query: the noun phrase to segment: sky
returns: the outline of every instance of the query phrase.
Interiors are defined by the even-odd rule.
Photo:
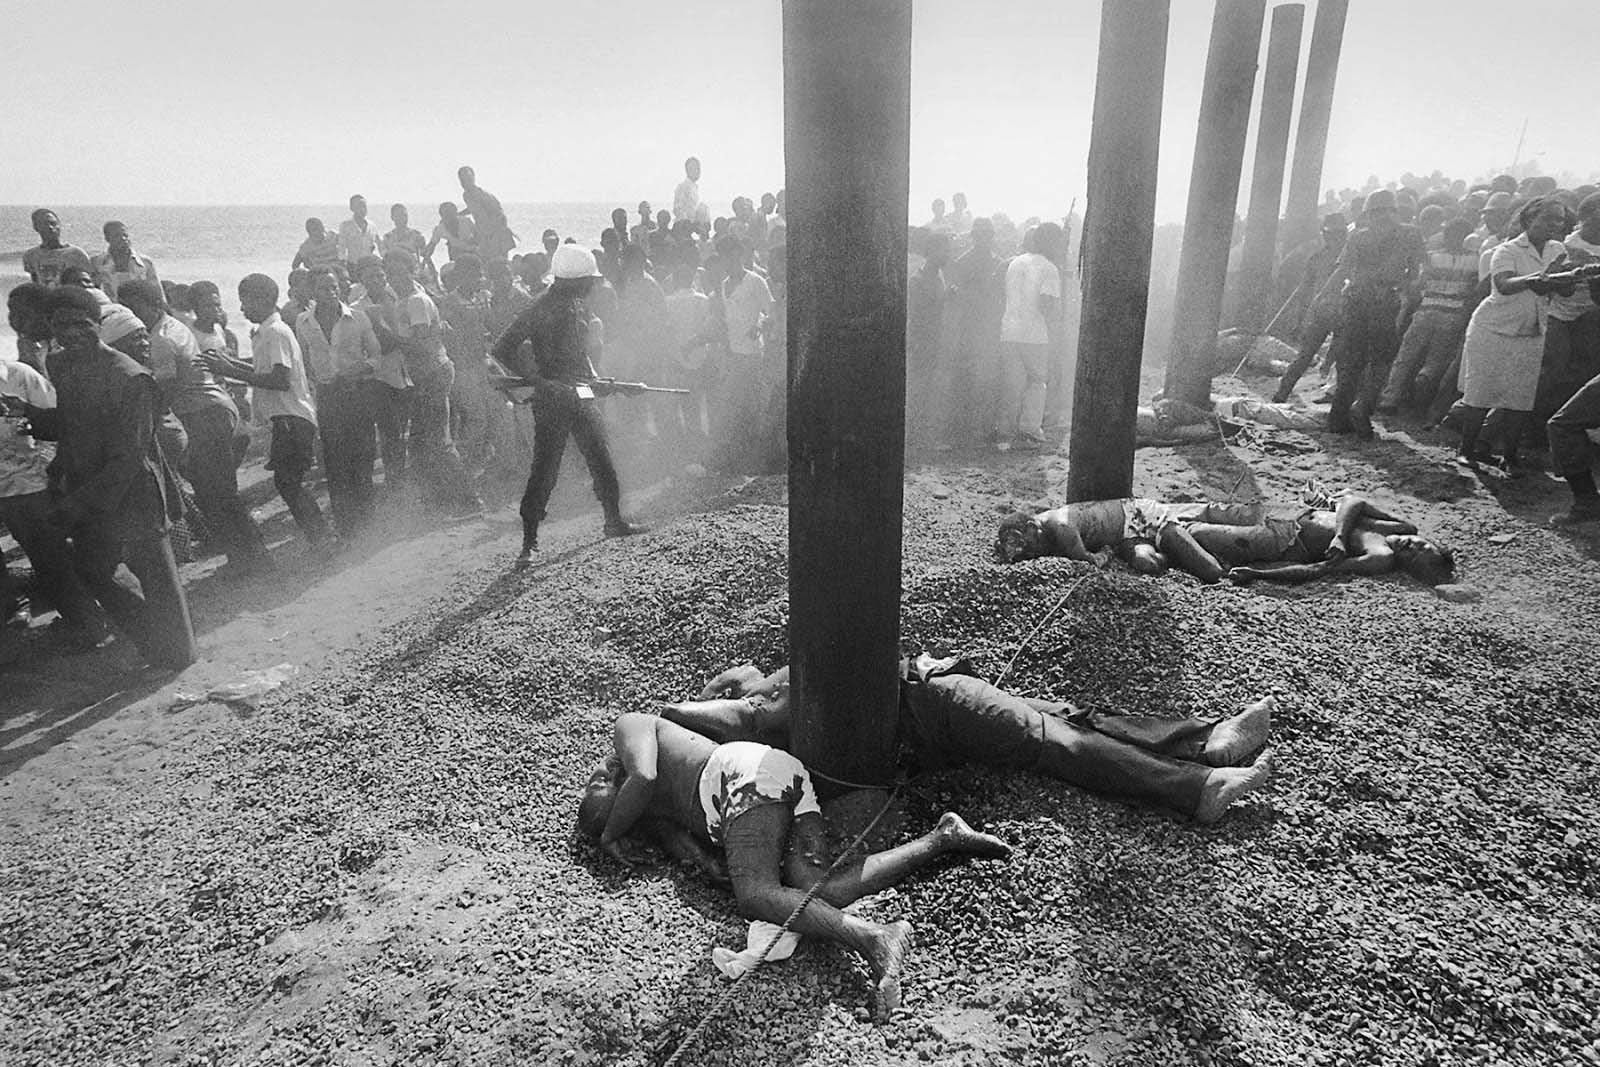
[[[720,214],[735,194],[757,195],[783,185],[780,0],[479,0],[460,8],[361,0],[260,3],[0,0],[0,68],[12,73],[0,119],[0,202],[52,204],[339,204],[358,190],[375,202],[433,202],[456,194],[455,168],[470,162],[483,185],[508,202],[669,202],[686,154],[703,159],[702,194]],[[1350,0],[1323,186],[1340,187],[1435,170],[1470,179],[1507,168],[1527,122],[1522,154],[1550,173],[1600,173],[1592,52],[1600,36],[1600,4],[1590,0],[1520,0],[1511,16],[1502,0]],[[914,15],[910,216],[919,222],[933,198],[964,190],[976,214],[1061,215],[1085,187],[1100,4],[1086,0],[915,0]],[[1212,10],[1210,0],[1172,0],[1157,206],[1158,221],[1182,221]],[[1308,0],[1303,47],[1308,47],[1316,0]]]

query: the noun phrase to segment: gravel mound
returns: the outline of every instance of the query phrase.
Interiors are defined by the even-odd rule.
[[[1278,695],[1278,781],[1209,828],[1038,778],[961,769],[921,779],[901,799],[907,836],[949,808],[1016,845],[1013,861],[950,867],[861,904],[864,913],[916,925],[903,1011],[887,1027],[866,1024],[866,971],[842,951],[815,943],[747,980],[684,1063],[1600,1064],[1599,682],[1592,676],[1595,562],[1568,541],[1534,530],[1512,547],[1463,554],[1469,578],[1495,575],[1482,604],[1449,605],[1404,578],[1242,591],[1047,560],[1004,569],[986,561],[999,508],[981,472],[952,472],[936,495],[908,488],[904,638],[907,647],[965,652],[991,678],[1075,581],[1084,580],[1017,659],[1006,686],[1099,708],[1154,714],[1225,714],[1264,692]],[[602,861],[571,833],[575,793],[618,712],[689,692],[731,662],[785,660],[785,516],[781,484],[763,480],[638,539],[560,548],[524,577],[485,566],[428,616],[399,621],[363,659],[299,684],[202,750],[152,754],[142,788],[91,782],[69,810],[6,848],[0,872],[0,1000],[7,1018],[0,1055],[9,1064],[660,1063],[721,991],[709,948],[744,943],[730,897],[665,861],[629,875]],[[1492,518],[1464,508],[1446,532],[1461,542],[1495,527]]]

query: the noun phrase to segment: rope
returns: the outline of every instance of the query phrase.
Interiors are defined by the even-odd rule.
[[[1079,577],[1058,600],[1020,644],[1006,665],[992,683],[997,689],[1000,685],[1015,664],[1023,651],[1044,626],[1066,603],[1081,585],[1096,572],[1089,572]]]
[[[897,783],[894,790],[878,813],[847,847],[838,854],[822,877],[806,893],[800,902],[765,946],[750,969],[742,973],[729,984],[686,1035],[661,1067],[675,1067],[687,1050],[692,1047],[709,1023],[726,1003],[742,981],[762,965],[770,951],[820,892],[846,857],[861,845],[887,813],[899,795],[901,783]],[[861,787],[879,789],[881,785]]]

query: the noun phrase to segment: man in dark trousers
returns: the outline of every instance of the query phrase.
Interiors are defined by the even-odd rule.
[[[177,487],[157,444],[155,429],[162,405],[152,373],[99,341],[100,305],[84,289],[64,286],[52,291],[48,304],[52,334],[61,350],[56,367],[57,407],[26,409],[34,435],[59,442],[50,470],[56,490],[55,521],[71,537],[75,565],[86,586],[154,667],[181,671],[198,658],[191,620],[168,536],[169,524],[183,513]],[[139,580],[137,593],[114,580],[119,561]]]
[[[1374,434],[1370,420],[1398,352],[1400,336],[1399,323],[1403,294],[1411,285],[1426,254],[1418,229],[1399,222],[1396,196],[1392,191],[1379,189],[1366,202],[1367,223],[1350,236],[1336,266],[1324,286],[1324,292],[1344,292],[1343,323],[1345,337],[1337,358],[1338,381],[1329,416],[1329,430],[1369,439]]]
[[[575,441],[588,467],[605,516],[604,533],[609,537],[630,536],[643,530],[621,517],[620,488],[592,383],[596,376],[589,355],[600,342],[600,322],[590,312],[585,299],[600,275],[593,253],[574,244],[559,246],[552,260],[553,284],[513,321],[494,346],[490,357],[534,386],[533,409],[536,421],[532,469],[520,507],[525,538],[515,567],[526,569],[538,544],[537,533],[557,479],[568,436]],[[531,356],[521,348],[530,341]]]

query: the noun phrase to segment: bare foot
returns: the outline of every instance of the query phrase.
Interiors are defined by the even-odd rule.
[[[1196,821],[1202,824],[1211,824],[1220,819],[1230,805],[1244,796],[1262,787],[1270,778],[1272,770],[1272,757],[1270,752],[1264,752],[1251,766],[1221,768],[1211,771],[1202,789],[1202,796],[1195,814]]]
[[[957,813],[947,812],[940,819],[934,831],[944,851],[973,855],[987,858],[1006,859],[1011,855],[1011,847],[995,836],[975,831]]]
[[[1201,757],[1201,761],[1213,767],[1243,767],[1267,743],[1276,702],[1274,697],[1267,696],[1246,708],[1241,712],[1217,725],[1212,731]]]
[[[883,1024],[898,1009],[901,998],[901,974],[905,956],[912,943],[912,927],[908,922],[901,920],[880,928],[880,934],[868,957],[874,983],[871,1013],[874,1023]]]
[[[1229,570],[1227,577],[1236,586],[1248,586],[1256,580],[1257,574],[1249,568],[1235,567]]]

